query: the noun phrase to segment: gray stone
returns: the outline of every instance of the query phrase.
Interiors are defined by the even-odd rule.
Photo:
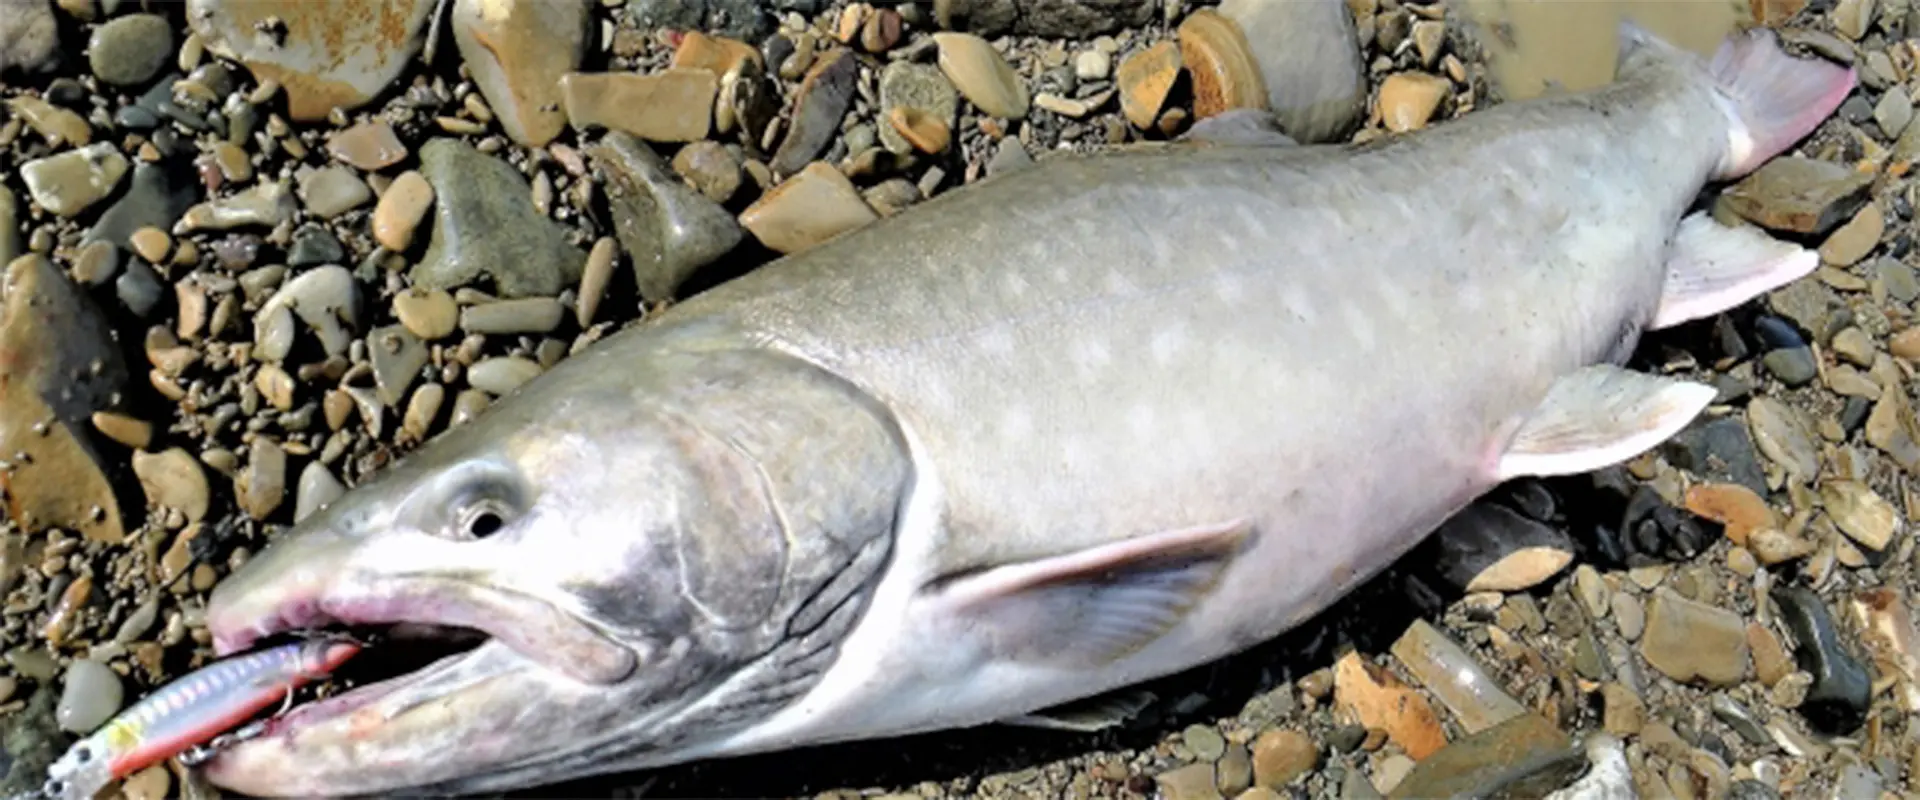
[[[349,167],[333,166],[311,171],[299,179],[299,193],[309,212],[323,219],[331,219],[361,206],[373,199],[372,190]]]
[[[104,82],[119,86],[140,85],[154,78],[176,56],[172,28],[164,16],[148,13],[135,13],[114,19],[95,29],[89,43],[89,64],[94,75]]]
[[[952,127],[956,125],[959,100],[958,92],[937,66],[896,60],[882,71],[879,83],[881,109],[879,117],[882,122],[878,127],[879,140],[888,150],[897,154],[908,154],[914,148],[887,120],[893,109],[902,107],[918,109]],[[1008,137],[1002,141],[1018,141],[1016,137]]]
[[[1770,350],[1762,359],[1762,364],[1769,372],[1788,386],[1800,386],[1810,382],[1817,376],[1817,366],[1811,350],[1805,346]]]
[[[0,781],[0,796],[13,797],[37,796],[47,777],[46,770],[66,747],[67,736],[58,725],[56,711],[60,692],[52,682],[42,682],[26,702],[25,707],[11,713],[0,724],[5,728],[0,734],[0,745],[4,745],[4,757],[0,757],[0,771],[5,775]]]
[[[288,251],[287,266],[299,267],[342,262],[346,257],[344,247],[331,232],[316,224],[309,223],[296,230],[292,244]]]
[[[409,388],[429,359],[429,353],[425,344],[402,325],[396,324],[371,331],[367,337],[369,356],[377,387],[377,395],[381,402],[390,407],[397,407],[405,397]]]
[[[1720,199],[1735,213],[1765,228],[1804,234],[1824,234],[1853,215],[1865,201],[1873,177],[1843,165],[1796,156],[1786,156],[1773,159],[1724,192]]]
[[[1218,11],[1239,25],[1261,70],[1270,109],[1287,135],[1301,143],[1345,141],[1358,126],[1366,110],[1368,87],[1353,17],[1343,4],[1287,0],[1223,0]]]
[[[1887,256],[1881,256],[1874,263],[1874,270],[1890,296],[1903,303],[1909,303],[1920,297],[1920,278],[1917,278],[1913,268]]]
[[[84,241],[108,241],[120,248],[130,250],[129,239],[134,231],[147,226],[169,231],[199,196],[198,187],[187,170],[179,165],[152,164],[143,162],[134,167],[128,189],[99,218],[84,236]]]
[[[1160,11],[1160,4],[1135,0],[936,0],[933,5],[934,18],[943,29],[969,31],[989,38],[1006,34],[1087,39],[1125,29],[1142,27],[1154,19]]]
[[[699,30],[714,35],[756,42],[774,32],[775,20],[759,0],[629,0],[625,7],[633,22],[640,28],[667,28]]]
[[[606,179],[606,190],[618,237],[632,264],[638,291],[646,299],[667,299],[700,268],[717,260],[738,245],[746,234],[734,216],[680,179],[649,146],[629,134],[615,132],[589,148],[589,155]]]
[[[21,252],[21,244],[18,233],[19,223],[17,199],[11,189],[0,185],[0,268],[9,263]]]
[[[565,229],[535,210],[526,178],[503,161],[484,154],[458,139],[437,138],[420,147],[420,170],[435,190],[432,233],[428,250],[410,274],[417,286],[452,290],[486,277],[491,279],[498,294],[507,297],[552,296],[578,281],[584,267],[586,253],[568,242]]]
[[[54,715],[63,730],[83,735],[92,732],[121,708],[124,700],[124,687],[119,676],[103,663],[90,659],[76,659],[68,668],[63,681],[63,690]]]
[[[46,71],[55,65],[58,42],[58,25],[53,12],[51,0],[0,0],[0,73],[16,68],[24,72],[35,73]]]
[[[129,259],[128,266],[115,283],[116,293],[122,303],[137,316],[143,318],[150,316],[161,300],[165,287],[153,269],[140,259]]]
[[[1750,403],[1747,410],[1748,422],[1754,442],[1761,453],[1785,469],[1792,479],[1802,482],[1809,482],[1817,475],[1819,464],[1818,451],[1804,421],[1796,411],[1773,397],[1756,397]]]
[[[1913,116],[1912,102],[1907,97],[1904,88],[1892,91],[1886,92],[1874,108],[1873,115],[1874,121],[1881,129],[1884,135],[1890,138],[1898,137],[1904,132]]]

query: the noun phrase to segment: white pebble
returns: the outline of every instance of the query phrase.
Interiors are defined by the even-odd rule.
[[[90,733],[104,723],[121,709],[124,699],[124,688],[118,675],[102,663],[89,659],[74,660],[66,672],[62,694],[56,707],[56,721],[63,730],[78,734]]]
[[[1079,54],[1075,60],[1075,74],[1081,80],[1103,80],[1109,76],[1111,68],[1111,57],[1106,53],[1099,50],[1091,50]]]

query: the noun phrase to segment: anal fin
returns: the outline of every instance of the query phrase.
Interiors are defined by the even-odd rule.
[[[1514,436],[1497,463],[1497,479],[1502,481],[1521,476],[1541,477],[1584,473],[1628,460],[1675,435],[1706,409],[1718,392],[1714,387],[1696,382],[1650,375],[1606,364],[1588,367],[1555,381],[1546,396]]]
[[[995,658],[1071,668],[1093,668],[1115,661],[1143,647],[1172,629],[1213,589],[1253,531],[1250,521],[1238,520],[1229,523],[1155,533],[1046,558],[1002,566],[949,579],[938,589],[940,602],[955,619],[958,628],[976,636]]]
[[[1001,724],[1012,726],[1086,733],[1092,733],[1122,725],[1157,699],[1153,693],[1143,689],[1126,688],[1002,720]]]
[[[1774,290],[1812,272],[1820,263],[1817,253],[1773,238],[1756,228],[1723,226],[1704,212],[1696,212],[1682,220],[1668,250],[1663,294],[1650,328],[1657,330],[1726,311],[1768,291]]]

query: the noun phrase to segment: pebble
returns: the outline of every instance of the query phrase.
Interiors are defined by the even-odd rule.
[[[1387,791],[1388,800],[1407,798],[1539,796],[1568,784],[1588,766],[1585,755],[1564,732],[1537,713],[1523,713],[1490,728],[1464,737],[1412,765],[1410,770]]]
[[[1152,128],[1164,108],[1183,67],[1182,54],[1176,41],[1163,41],[1124,57],[1120,62],[1116,76],[1121,101],[1122,113],[1133,126],[1144,130]]]
[[[115,292],[121,303],[137,317],[147,318],[158,305],[165,290],[161,278],[144,262],[136,259],[128,263],[125,270],[115,282]]]
[[[1682,682],[1701,680],[1712,685],[1726,686],[1736,684],[1746,676],[1749,659],[1749,651],[1742,621],[1738,614],[1682,597],[1668,588],[1656,589],[1647,608],[1647,618],[1639,649],[1648,664],[1674,680]]]
[[[176,55],[172,29],[167,19],[157,14],[135,13],[116,18],[94,29],[88,45],[89,64],[94,75],[105,83],[123,87],[143,84],[155,77]]]
[[[11,354],[0,366],[0,449],[17,468],[0,474],[0,487],[5,489],[7,517],[28,534],[54,527],[80,532],[86,539],[116,544],[126,537],[118,500],[101,456],[88,431],[92,414],[104,408],[125,383],[128,369],[110,335],[107,318],[91,298],[44,257],[34,254],[17,258],[6,266],[0,308],[0,353]]]
[[[349,271],[337,265],[326,265],[303,272],[290,281],[262,305],[255,318],[256,355],[267,361],[276,362],[285,359],[291,349],[295,335],[294,320],[299,319],[315,333],[326,353],[331,356],[344,355],[360,319],[359,287]]]
[[[1753,440],[1761,453],[1780,465],[1796,482],[1809,483],[1817,474],[1819,467],[1819,456],[1812,437],[1795,411],[1782,402],[1771,397],[1756,397],[1749,404],[1747,414]]]
[[[17,198],[11,189],[0,185],[0,269],[10,263],[21,254],[21,246],[18,221],[19,213]]]
[[[950,144],[951,132],[945,123],[918,109],[904,107],[895,109],[888,117],[889,128],[903,137],[918,151],[930,154],[938,154],[945,151]],[[1080,113],[1062,112],[1056,107],[1048,109],[1074,116],[1084,116],[1086,110],[1081,108]]]
[[[245,465],[234,477],[234,490],[239,507],[255,520],[264,520],[278,508],[284,499],[286,484],[286,452],[280,445],[267,438],[254,438],[249,446],[250,456]]]
[[[1906,130],[1914,115],[1913,105],[1905,91],[1887,91],[1875,106],[1873,114],[1875,122],[1880,128],[1883,134],[1890,138],[1898,137]]]
[[[589,253],[580,284],[576,306],[576,321],[583,329],[592,325],[607,286],[610,282],[618,249],[617,241],[612,237],[603,236],[595,242]]]
[[[124,701],[124,687],[119,676],[109,666],[91,659],[76,659],[69,665],[63,679],[63,688],[56,711],[56,718],[61,729],[74,734],[83,735],[91,733],[121,709]]]
[[[369,120],[332,134],[327,140],[326,149],[332,157],[348,165],[367,172],[378,171],[399,163],[409,155],[409,151],[388,122],[381,120]]]
[[[381,246],[393,252],[404,253],[411,247],[418,227],[433,206],[434,189],[418,171],[409,170],[396,177],[376,204],[372,217],[373,236]]]
[[[342,0],[330,3],[314,3],[309,0],[202,0],[185,19],[210,53],[245,64],[259,83],[273,82],[284,92],[289,116],[296,123],[323,120],[335,107],[350,112],[376,97],[407,68],[424,43],[425,24],[440,0]],[[262,30],[278,30],[282,35],[262,36]]]
[[[210,487],[198,460],[179,447],[172,447],[158,453],[153,453],[137,450],[132,454],[131,465],[151,506],[181,511],[189,522],[200,522],[209,511],[211,498]]]
[[[1005,58],[987,40],[976,34],[949,30],[932,34],[939,51],[937,59],[939,66],[961,95],[987,116],[1004,119],[1024,119],[1030,105],[1030,97],[1025,83]]]
[[[776,174],[792,175],[822,154],[840,131],[840,125],[855,95],[859,74],[859,60],[849,49],[836,49],[817,59],[804,76],[798,88],[788,133],[768,164]]]
[[[462,140],[435,137],[420,148],[420,172],[435,191],[434,220],[429,248],[409,274],[417,286],[446,290],[469,285],[483,277],[490,278],[498,294],[507,298],[541,295],[553,296],[578,280],[586,255],[568,241],[565,229],[535,210],[527,180],[509,164],[483,154]]]
[[[1837,267],[1848,267],[1865,258],[1878,244],[1885,229],[1885,215],[1877,205],[1868,202],[1849,221],[1835,229],[1821,245],[1818,252],[1823,263]]]
[[[1424,128],[1439,109],[1451,87],[1445,78],[1417,72],[1404,72],[1390,76],[1380,85],[1378,103],[1379,113],[1387,129],[1397,134]]]
[[[199,195],[195,185],[182,177],[178,168],[145,163],[134,166],[127,189],[102,214],[84,236],[85,241],[103,241],[130,248],[132,233],[145,228],[154,228],[164,231],[171,230],[183,214],[194,205]]]
[[[1161,797],[1165,800],[1219,800],[1222,796],[1217,788],[1214,766],[1210,763],[1196,763],[1162,772],[1155,778]]]
[[[46,71],[57,63],[58,25],[51,4],[45,0],[5,0],[0,6],[5,8],[0,15],[0,73],[15,68],[28,73],[38,73]]]
[[[1573,560],[1573,543],[1561,529],[1534,520],[1495,502],[1476,502],[1447,519],[1431,538],[1437,546],[1435,558],[1437,572],[1469,593],[1487,591],[1514,592],[1537,586],[1562,570]]]
[[[459,320],[459,310],[452,296],[443,290],[411,287],[395,295],[392,306],[396,318],[409,332],[423,340],[435,341],[450,335],[456,330]]]
[[[234,195],[198,204],[186,210],[170,231],[176,236],[200,230],[229,230],[245,227],[273,228],[291,219],[298,209],[293,189],[284,180],[260,184]]]
[[[1203,725],[1189,725],[1182,733],[1182,742],[1197,760],[1212,762],[1218,760],[1225,754],[1227,743],[1220,733],[1214,728]]]
[[[92,421],[95,428],[105,435],[127,447],[137,449],[146,447],[151,438],[152,426],[145,421],[116,412],[106,411],[97,411],[92,416]]]
[[[23,163],[19,169],[19,175],[33,201],[41,207],[61,217],[76,216],[111,194],[125,176],[130,164],[112,143],[101,142]]]
[[[1768,372],[1789,387],[1796,387],[1808,384],[1818,376],[1818,368],[1812,351],[1807,347],[1792,347],[1769,351],[1762,359],[1762,364]]]
[[[1112,65],[1112,57],[1108,54],[1096,49],[1084,51],[1076,55],[1074,61],[1075,76],[1080,81],[1098,81],[1107,79],[1111,75]]]
[[[1820,489],[1822,504],[1839,529],[1854,541],[1875,551],[1884,551],[1890,543],[1899,523],[1899,511],[1865,484],[1849,480],[1832,480],[1823,484]]]
[[[688,186],[650,146],[629,135],[614,133],[586,149],[588,155],[605,177],[608,202],[619,242],[629,258],[640,296],[652,300],[671,298],[688,278],[734,249],[745,237],[742,222],[701,192]],[[763,196],[762,202],[799,180],[798,176]]]
[[[369,358],[376,384],[376,396],[381,403],[389,407],[398,407],[412,383],[429,361],[430,355],[425,344],[402,325],[392,325],[370,331],[367,338]],[[553,317],[558,318],[557,306]],[[505,301],[513,304],[522,301]]]
[[[460,327],[471,333],[490,334],[547,333],[559,326],[564,309],[554,298],[534,297],[486,303],[470,306],[461,313]]]
[[[739,159],[722,144],[712,141],[702,141],[688,144],[677,151],[670,163],[675,173],[685,179],[710,200],[723,204],[732,200],[739,192],[744,182],[744,173]]]
[[[467,372],[468,383],[475,388],[496,396],[505,395],[537,376],[543,371],[537,363],[522,357],[509,356],[488,358],[475,363]]]
[[[1780,527],[1779,517],[1762,497],[1746,486],[1728,483],[1710,483],[1697,485],[1688,489],[1683,502],[1690,512],[1723,525],[1726,536],[1737,545],[1745,546],[1751,532],[1758,529]]]
[[[1839,0],[1831,12],[1831,18],[1835,31],[1853,41],[1859,41],[1865,34],[1874,16],[1875,0]]]
[[[592,21],[590,5],[586,0],[454,0],[447,22],[465,66],[504,132],[515,141],[529,147],[543,147],[563,132],[569,116],[557,101],[560,78],[580,67]]]
[[[789,254],[801,251],[878,219],[878,215],[862,198],[849,179],[838,170],[822,162],[814,162],[767,193],[741,213],[738,221],[764,245],[775,252]]]
[[[29,95],[22,95],[7,99],[7,108],[54,147],[90,145],[92,139],[92,129],[85,118],[74,112]]]
[[[1629,641],[1637,641],[1644,631],[1645,621],[1645,608],[1638,599],[1631,594],[1620,592],[1612,596],[1610,603],[1613,619],[1623,638]]]
[[[1261,70],[1249,48],[1248,43],[1237,24],[1214,9],[1204,8],[1191,12],[1177,29],[1177,39],[1193,95],[1193,111],[1196,119],[1205,119],[1233,109],[1246,108],[1265,110],[1267,106],[1267,92]]]
[[[1218,7],[1219,13],[1237,23],[1260,67],[1270,109],[1288,135],[1301,143],[1344,141],[1362,121],[1366,112],[1369,88],[1362,51],[1354,45],[1357,35],[1353,14],[1335,4],[1292,2],[1288,0],[1225,0]]]
[[[562,103],[571,126],[578,130],[600,128],[632,134],[646,140],[666,142],[692,142],[708,137],[720,78],[707,69],[672,67],[653,74],[619,73],[569,73],[559,81]]]
[[[1871,337],[1858,327],[1848,327],[1836,333],[1829,345],[1836,355],[1860,367],[1872,367],[1877,354]]]
[[[1273,790],[1283,789],[1301,775],[1307,774],[1317,766],[1319,759],[1319,749],[1308,735],[1294,730],[1278,729],[1263,732],[1253,740],[1251,751],[1254,779],[1257,786]]]
[[[1783,156],[1772,159],[1723,193],[1720,199],[1736,214],[1765,228],[1803,234],[1824,234],[1854,214],[1863,203],[1873,177],[1838,164],[1796,156]]]
[[[372,199],[372,190],[350,168],[333,166],[307,172],[298,182],[298,191],[309,212],[323,219],[332,219],[363,205]]]
[[[163,800],[168,797],[172,787],[172,778],[165,766],[155,765],[146,768],[125,779],[121,786],[121,791],[127,800]]]
[[[959,94],[937,66],[897,60],[882,70],[879,82],[880,110],[882,117],[890,120],[897,109],[909,108],[951,130],[958,120]],[[879,141],[891,152],[902,155],[915,147],[902,132],[891,125],[881,125],[878,130]]]

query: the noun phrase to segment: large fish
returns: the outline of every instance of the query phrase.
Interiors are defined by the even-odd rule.
[[[1193,143],[1054,160],[956,191],[710,290],[565,362],[302,522],[214,591],[206,619],[223,654],[293,627],[411,623],[478,629],[485,643],[419,671],[300,708],[208,765],[215,783],[257,795],[491,791],[706,758],[1013,720],[1228,655],[1287,630],[1394,561],[1450,516],[1507,478],[1578,473],[1631,458],[1683,428],[1711,402],[1712,387],[1619,368],[1643,331],[1713,314],[1810,272],[1814,253],[1688,210],[1704,184],[1745,174],[1811,132],[1854,87],[1852,70],[1786,55],[1766,30],[1733,35],[1709,62],[1625,25],[1616,82],[1591,92],[1492,107],[1426,131],[1360,147],[1289,147],[1253,126],[1215,125]]]

